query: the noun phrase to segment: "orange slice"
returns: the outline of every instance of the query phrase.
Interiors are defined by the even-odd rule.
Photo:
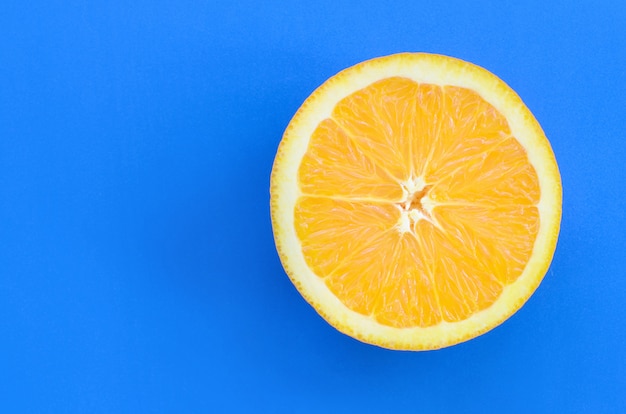
[[[462,342],[494,328],[518,310],[534,292],[547,271],[556,246],[561,216],[561,181],[554,154],[538,122],[514,91],[492,73],[469,63],[440,55],[403,53],[366,61],[343,71],[328,80],[307,99],[287,127],[275,158],[271,179],[271,214],[277,250],[286,272],[303,297],[335,328],[357,339],[386,348],[414,350],[435,349]]]

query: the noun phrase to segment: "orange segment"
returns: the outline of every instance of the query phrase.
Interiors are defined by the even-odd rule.
[[[487,308],[498,298],[502,291],[503,284],[483,261],[484,257],[476,253],[472,247],[474,234],[459,232],[448,232],[445,226],[443,231],[429,225],[421,225],[421,240],[426,249],[429,260],[433,263],[432,268],[434,283],[437,289],[438,301],[443,318],[447,322],[459,321],[467,318],[472,314]]]
[[[394,249],[389,251],[392,260],[383,273],[385,278],[378,297],[378,302],[373,315],[378,323],[399,328],[416,326],[423,327],[435,325],[441,321],[440,309],[437,298],[437,294],[428,263],[416,238],[409,233],[400,233],[396,231],[391,234],[391,240],[387,246],[381,246],[381,250],[389,249],[391,245]]]
[[[440,126],[435,139],[431,139],[427,146],[430,150],[427,163],[420,171],[427,177],[429,182],[435,182],[461,170],[465,171],[468,165],[477,162],[479,158],[510,136],[510,130],[506,120],[493,106],[488,103],[475,92],[465,88],[447,86],[441,89],[442,113],[437,114],[443,121],[432,123]],[[427,117],[432,120],[434,116],[427,113]]]
[[[296,204],[294,213],[296,225],[295,229],[298,237],[301,241],[303,253],[309,265],[317,275],[323,278],[327,276],[339,266],[346,263],[350,264],[351,257],[360,254],[372,257],[372,249],[378,247],[376,243],[383,244],[380,240],[384,238],[386,233],[393,228],[398,219],[399,213],[391,204],[368,204],[305,196],[300,198]]]
[[[390,200],[398,200],[403,195],[398,184],[369,157],[362,151],[358,147],[333,120],[324,120],[316,129],[311,137],[307,152],[301,162],[298,173],[300,188],[303,193],[310,195],[357,198],[366,198]]]
[[[411,80],[400,78],[388,78],[373,84],[344,98],[335,106],[331,117],[346,134],[350,136],[357,147],[379,168],[398,180],[407,180],[411,172],[407,167],[411,165],[411,146],[413,142],[411,138],[416,135],[413,129],[417,125],[414,120],[416,109],[415,104],[419,86]]]
[[[411,138],[412,146],[412,169],[413,177],[423,176],[426,171],[434,155],[438,152],[436,147],[441,143],[439,138],[444,125],[448,122],[446,109],[447,107],[446,102],[448,98],[444,93],[442,87],[430,84],[420,84],[417,92],[414,98],[414,105],[416,109],[416,114],[413,128],[414,132]]]
[[[539,215],[537,207],[520,205],[492,206],[442,206],[435,208],[434,215],[443,228],[445,233],[449,238],[454,240],[458,251],[463,250],[466,257],[470,257],[477,260],[481,268],[486,270],[502,284],[510,284],[520,276],[526,264],[530,259],[539,227]]]
[[[495,205],[505,204],[509,205],[514,204],[534,205],[538,203],[540,198],[540,191],[538,178],[533,166],[529,164],[526,152],[515,138],[510,138],[495,146],[490,146],[477,156],[469,157],[463,161],[463,167],[455,169],[447,175],[439,174],[439,180],[434,184],[430,196],[434,200],[443,203],[449,202],[469,205],[476,203]]]
[[[561,185],[556,163],[548,142],[535,119],[516,94],[498,78],[483,69],[449,57],[422,54],[400,54],[365,62],[334,76],[309,98],[287,128],[273,167],[271,195],[272,219],[278,252],[288,274],[304,297],[336,328],[363,341],[394,349],[433,349],[461,342],[491,329],[513,314],[530,296],[546,273],[555,248],[561,213]]]

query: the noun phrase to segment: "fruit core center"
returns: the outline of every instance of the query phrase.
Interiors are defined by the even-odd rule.
[[[428,196],[431,185],[426,185],[422,179],[414,179],[402,184],[404,196],[403,200],[397,204],[401,212],[399,220],[396,227],[401,232],[412,232],[416,222],[420,220],[425,220],[435,224],[431,215],[432,204]]]
[[[402,206],[403,210],[406,211],[416,210],[423,214],[428,215],[424,208],[424,206],[422,203],[423,198],[427,195],[430,186],[425,186],[424,188],[409,195],[405,201]]]

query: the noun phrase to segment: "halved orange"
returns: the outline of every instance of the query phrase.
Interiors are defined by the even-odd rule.
[[[330,78],[306,100],[288,125],[277,152],[271,178],[271,216],[277,250],[286,272],[303,297],[335,328],[362,341],[391,349],[420,350],[442,348],[473,338],[499,325],[527,301],[546,274],[555,250],[561,218],[561,180],[554,154],[538,122],[514,91],[489,71],[455,58],[421,53],[404,53],[365,61]]]

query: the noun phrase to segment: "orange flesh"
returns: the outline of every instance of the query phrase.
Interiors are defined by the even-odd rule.
[[[295,207],[296,230],[307,264],[348,308],[373,318],[381,324],[399,328],[432,326],[444,321],[450,322],[464,320],[476,312],[488,308],[500,295],[504,287],[519,278],[530,257],[539,226],[538,202],[540,197],[538,178],[523,148],[511,134],[505,117],[474,92],[466,88],[422,84],[403,78],[395,77],[378,81],[340,101],[329,118],[320,123],[312,136],[298,172],[301,195]]]

